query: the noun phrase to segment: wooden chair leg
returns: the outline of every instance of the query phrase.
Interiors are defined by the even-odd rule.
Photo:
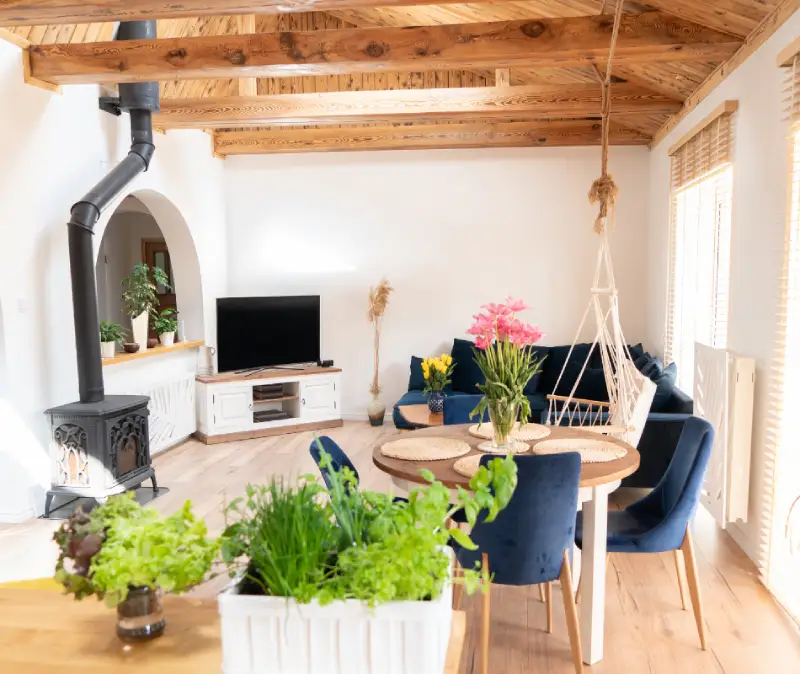
[[[482,621],[482,629],[481,640],[482,644],[481,655],[482,659],[481,664],[481,670],[482,674],[489,674],[489,643],[490,621],[490,599],[491,583],[490,581],[483,594]],[[482,568],[485,569],[487,574],[489,573],[489,565],[487,553],[482,553]]]
[[[573,591],[568,552],[565,550],[560,576],[560,581],[566,617],[571,650],[573,662],[576,674],[583,674],[583,659],[578,617]]]
[[[681,548],[685,561],[689,593],[692,601],[693,610],[702,649],[706,651],[707,647],[706,633],[701,596],[695,554],[689,529],[688,526]]]
[[[686,572],[684,562],[683,553],[679,548],[674,551],[674,558],[682,608],[683,610],[687,610],[686,593],[685,587],[686,585]]]
[[[547,633],[552,635],[553,629],[553,622],[552,599],[552,583],[549,582],[545,584],[545,592],[546,614],[547,618],[546,625]]]
[[[539,600],[542,602],[546,602],[546,597],[545,593],[544,584],[540,584],[536,587],[538,587],[539,596]]]

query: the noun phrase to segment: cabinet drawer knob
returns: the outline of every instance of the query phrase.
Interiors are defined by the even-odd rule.
[[[302,405],[305,406],[306,402],[304,398],[302,398]]]

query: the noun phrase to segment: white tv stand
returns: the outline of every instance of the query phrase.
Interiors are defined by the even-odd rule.
[[[206,444],[211,444],[342,426],[340,403],[341,369],[315,367],[301,370],[268,369],[256,374],[232,373],[196,377],[197,390],[196,397],[198,429],[195,435]]]

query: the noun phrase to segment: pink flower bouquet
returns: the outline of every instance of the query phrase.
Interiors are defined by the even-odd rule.
[[[542,338],[541,330],[522,321],[516,315],[528,308],[523,301],[508,297],[503,304],[490,304],[482,306],[483,312],[474,316],[475,322],[467,332],[475,337],[475,360],[487,381],[478,387],[485,395],[470,415],[483,421],[484,411],[488,409],[494,432],[493,446],[498,449],[510,449],[509,435],[518,417],[523,424],[530,418],[530,403],[524,392],[524,388],[533,376],[540,371],[543,358],[536,360],[534,351],[530,347]]]

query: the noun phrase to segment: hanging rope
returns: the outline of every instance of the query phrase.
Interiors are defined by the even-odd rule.
[[[624,4],[624,0],[617,0],[617,3],[605,76],[604,78],[595,65],[593,67],[601,85],[601,115],[602,119],[601,136],[601,177],[594,181],[589,192],[589,200],[591,204],[600,203],[599,213],[594,223],[594,231],[599,234],[603,233],[609,212],[613,210],[614,205],[619,189],[613,179],[608,172],[608,162],[611,100],[610,91],[613,58],[620,27]]]

